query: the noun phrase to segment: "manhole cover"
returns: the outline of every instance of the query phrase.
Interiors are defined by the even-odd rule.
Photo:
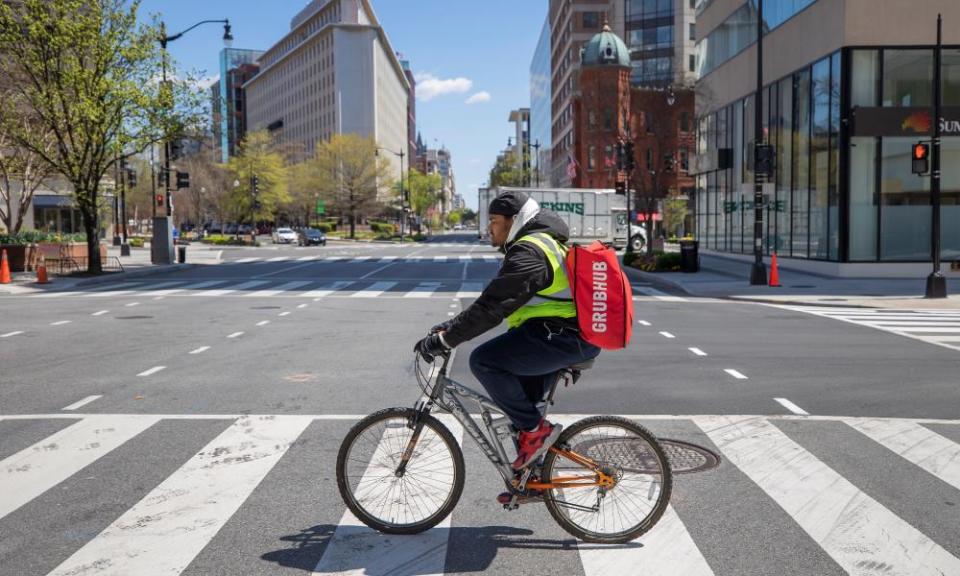
[[[252,307],[251,310],[268,310],[281,309],[281,307],[279,306],[258,306],[256,307]]]
[[[120,320],[131,320],[146,319],[150,319],[154,318],[153,316],[141,315],[135,315],[131,316],[116,316],[115,319]]]
[[[582,454],[598,461],[615,461],[627,471],[635,473],[655,473],[659,471],[659,465],[656,457],[646,442],[640,441],[634,438],[603,438],[586,440],[572,447],[572,451]],[[716,467],[720,460],[719,456],[706,448],[683,441],[671,439],[660,439],[660,443],[665,451],[673,473],[680,474],[700,472]]]

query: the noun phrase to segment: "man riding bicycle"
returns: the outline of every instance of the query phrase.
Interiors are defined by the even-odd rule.
[[[504,253],[503,262],[497,275],[470,306],[453,319],[433,327],[430,335],[418,342],[414,348],[429,359],[480,335],[507,320],[509,331],[478,346],[469,357],[471,371],[519,432],[517,457],[512,466],[520,471],[545,453],[560,435],[562,425],[548,423],[536,407],[561,369],[597,357],[601,349],[581,340],[565,267],[566,243],[569,236],[568,226],[553,212],[540,207],[538,203],[523,192],[504,192],[492,200],[489,207],[489,231],[492,245]]]

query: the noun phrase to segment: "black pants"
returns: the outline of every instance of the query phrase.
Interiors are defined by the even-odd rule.
[[[549,320],[533,318],[522,325],[486,342],[475,349],[470,356],[470,369],[485,388],[488,394],[520,430],[532,430],[539,424],[541,416],[535,405],[542,397],[558,371],[573,364],[595,358],[599,355],[601,349],[581,340],[577,332],[568,328],[564,329]]]

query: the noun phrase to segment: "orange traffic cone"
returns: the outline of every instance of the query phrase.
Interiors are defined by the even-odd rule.
[[[6,249],[4,249],[0,258],[0,284],[8,284],[12,282],[11,275],[8,262]]]
[[[771,267],[771,271],[769,279],[769,287],[781,287],[779,280],[777,260],[776,252],[774,252],[772,256]]]
[[[46,284],[50,282],[48,278],[47,272],[45,264],[45,260],[43,256],[41,256],[41,259],[37,269],[37,284]]]

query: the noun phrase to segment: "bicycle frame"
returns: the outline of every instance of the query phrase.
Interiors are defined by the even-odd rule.
[[[516,489],[515,474],[500,438],[515,435],[511,422],[491,399],[448,377],[451,355],[445,355],[443,363],[436,374],[434,387],[427,401],[420,400],[417,406],[418,414],[429,414],[435,404],[446,408],[474,440],[510,489]],[[543,490],[558,488],[589,487],[612,487],[616,482],[613,477],[601,471],[599,464],[584,456],[552,446],[549,451],[554,451],[594,473],[593,478],[583,476],[559,477],[548,483],[540,482],[526,482],[524,488]],[[464,399],[475,401],[480,407],[483,430],[469,414],[462,403]],[[416,427],[408,449],[410,454],[419,435],[419,431]],[[542,413],[546,416],[548,406],[544,406]]]

